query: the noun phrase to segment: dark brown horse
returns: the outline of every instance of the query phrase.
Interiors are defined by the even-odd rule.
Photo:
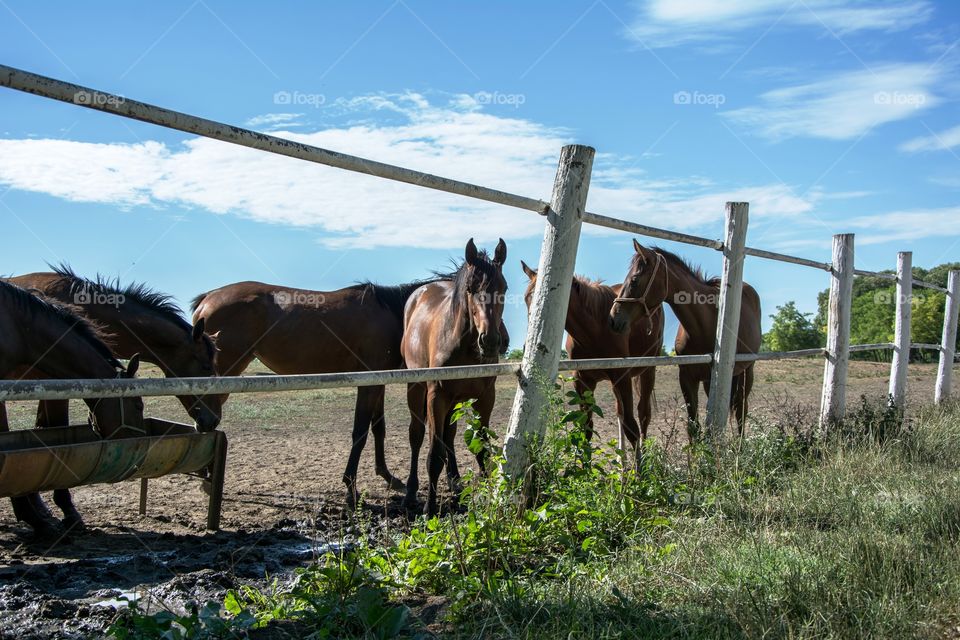
[[[640,357],[660,355],[663,341],[664,315],[660,305],[653,309],[650,316],[640,315],[635,318],[628,332],[617,333],[610,328],[609,313],[620,292],[621,285],[611,286],[576,275],[572,283],[565,325],[567,333],[566,349],[571,359]],[[655,366],[627,369],[607,369],[575,372],[574,382],[577,393],[582,397],[588,390],[592,395],[599,382],[606,380],[611,383],[616,400],[621,442],[620,446],[625,449],[624,437],[633,446],[638,457],[641,451],[638,447],[641,437],[645,439],[652,414],[652,400],[656,374]],[[529,280],[524,299],[529,310],[538,272],[521,261],[522,268]],[[587,410],[589,436],[593,431],[593,413]],[[633,401],[634,390],[638,395],[637,417],[634,416]]]
[[[252,282],[235,283],[200,295],[193,301],[194,323],[205,323],[207,330],[217,332],[218,362],[221,375],[240,375],[255,357],[277,374],[298,374],[395,369],[404,367],[400,347],[403,330],[403,310],[408,297],[425,282],[421,281],[393,287],[364,283],[333,291],[316,291]],[[356,476],[359,460],[370,429],[374,432],[376,471],[395,491],[403,490],[405,484],[389,472],[385,459],[384,386],[358,387],[355,410],[352,446],[344,475],[349,506],[354,507],[357,499]]]
[[[611,327],[616,331],[625,331],[636,317],[665,302],[669,304],[680,322],[675,344],[677,355],[712,354],[716,343],[720,278],[708,279],[678,256],[660,248],[645,248],[634,239],[635,252],[618,298],[610,313]],[[754,288],[744,282],[736,353],[758,353],[762,339],[760,298]],[[708,394],[712,364],[696,364],[679,366],[679,380],[692,429],[698,429],[699,384]],[[754,375],[754,362],[736,362],[731,397],[731,408],[735,413],[740,432],[742,436]]]
[[[166,377],[206,377],[215,375],[216,346],[210,336],[205,333],[203,320],[193,327],[184,319],[180,310],[167,295],[154,291],[142,284],[123,286],[99,277],[93,280],[79,277],[65,264],[50,271],[8,278],[7,281],[26,289],[34,290],[46,297],[68,305],[111,335],[109,345],[117,358],[127,359],[139,352],[142,360],[157,365]],[[221,422],[220,396],[182,396],[178,398],[201,432],[211,431]],[[45,401],[40,404],[37,426],[62,426],[68,423],[68,401]]]
[[[54,378],[77,379],[134,377],[140,357],[134,354],[125,370],[103,341],[103,336],[96,327],[66,307],[38,297],[15,285],[0,281],[0,378]],[[90,410],[92,425],[104,438],[140,432],[143,428],[143,401],[138,398],[93,398],[85,400]],[[27,522],[39,533],[52,533],[58,528],[37,494],[13,499],[14,511],[18,519]],[[64,513],[64,525],[68,527],[82,527],[82,520],[66,490],[54,491],[54,500]],[[3,420],[0,430],[7,431],[5,407],[0,416]]]
[[[504,241],[500,239],[492,259],[484,252],[479,252],[472,239],[466,245],[464,261],[450,277],[423,286],[411,295],[405,309],[402,351],[407,368],[422,368],[496,363],[502,348],[501,325],[507,284],[502,274],[507,251]],[[475,400],[474,407],[483,426],[488,427],[495,399],[495,377],[410,384],[408,388],[408,403],[412,416],[410,428],[411,466],[404,503],[409,509],[417,506],[419,452],[423,442],[425,426],[429,429],[428,468],[429,485],[425,513],[432,515],[437,514],[437,481],[454,448],[456,425],[451,423],[451,414],[456,404],[471,399]],[[448,463],[448,478],[454,488],[458,483],[458,469]],[[485,471],[485,455],[482,451],[477,457],[481,471]]]

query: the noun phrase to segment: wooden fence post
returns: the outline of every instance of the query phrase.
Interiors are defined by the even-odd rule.
[[[537,282],[529,312],[528,327],[518,385],[504,442],[504,473],[508,478],[519,479],[525,474],[529,462],[528,439],[532,436],[542,436],[545,431],[549,399],[558,371],[564,328],[579,240],[595,152],[591,146],[570,145],[563,147],[556,176],[541,250]]]
[[[726,202],[726,227],[720,288],[719,293],[716,341],[713,358],[706,417],[706,428],[710,438],[716,442],[723,438],[730,410],[730,401],[737,348],[741,306],[743,264],[747,229],[749,204],[745,202]]]
[[[849,357],[852,292],[854,273],[854,234],[839,234],[833,236],[833,246],[830,291],[829,295],[827,349],[821,401],[820,428],[824,430],[845,417],[845,399]]]
[[[912,307],[912,252],[899,252],[897,264],[896,311],[894,347],[889,382],[889,393],[891,405],[901,409],[905,406],[908,366],[910,355]]]
[[[944,323],[935,395],[935,403],[940,404],[946,402],[951,395],[952,387],[952,371],[954,363],[957,333],[958,317],[960,313],[960,271],[951,271],[949,274],[945,304]]]

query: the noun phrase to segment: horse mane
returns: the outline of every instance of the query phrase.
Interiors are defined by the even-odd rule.
[[[397,285],[383,285],[368,281],[363,281],[347,288],[358,291],[365,290],[371,291],[379,304],[393,313],[399,318],[403,318],[405,305],[410,296],[419,288],[442,279],[440,276]],[[203,296],[198,296],[195,301],[198,305]]]
[[[614,301],[616,294],[610,286],[603,283],[602,280],[596,280],[580,275],[574,275],[574,283],[579,285],[578,290],[578,295],[582,304],[585,309],[591,316],[595,315],[599,316],[609,313]]]
[[[0,292],[6,297],[3,306],[15,305],[27,313],[29,318],[41,316],[46,316],[67,325],[67,331],[71,331],[91,346],[97,353],[114,366],[122,368],[121,364],[114,356],[111,350],[105,343],[107,337],[101,328],[89,320],[78,314],[68,307],[43,296],[41,293],[35,294],[14,284],[0,281]]]
[[[170,295],[155,290],[142,283],[133,282],[124,286],[120,285],[119,278],[111,279],[97,274],[94,280],[77,275],[68,264],[62,263],[56,266],[49,265],[64,283],[68,285],[70,293],[74,294],[85,291],[92,291],[102,294],[111,294],[121,296],[126,300],[131,300],[166,318],[189,332],[192,326],[183,318],[183,312]]]
[[[692,264],[690,261],[676,254],[658,246],[654,246],[649,249],[660,255],[671,265],[689,274],[705,285],[716,286],[721,282],[719,277],[710,276],[705,274],[700,266]],[[631,271],[641,267],[639,254],[635,253],[631,262]]]
[[[460,311],[460,305],[468,284],[467,277],[466,261],[452,261],[453,272],[434,272],[437,281],[450,281],[454,284],[451,309],[455,317]],[[499,269],[493,262],[486,250],[479,250],[476,261],[472,264],[475,273],[479,274],[481,278],[481,286],[486,285],[488,281],[500,275]]]

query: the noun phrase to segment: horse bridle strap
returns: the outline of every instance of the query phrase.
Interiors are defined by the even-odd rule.
[[[637,297],[616,297],[613,303],[633,303],[642,305],[644,309],[645,315],[650,316],[651,312],[647,304],[646,299],[656,279],[661,263],[665,263],[665,258],[659,253],[654,253],[657,259],[651,276],[641,296]],[[664,279],[666,289],[669,283],[669,272],[667,268],[664,268],[665,279]],[[652,325],[648,329],[648,334],[652,332]]]

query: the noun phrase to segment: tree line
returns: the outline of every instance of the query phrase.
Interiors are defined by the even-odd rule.
[[[880,277],[858,277],[854,279],[852,297],[851,344],[864,344],[890,342],[894,339],[896,302],[896,284]],[[762,351],[784,351],[823,347],[826,343],[829,296],[829,288],[818,293],[818,310],[816,314],[799,312],[793,300],[776,308],[771,328],[763,337]],[[930,289],[914,287],[912,301],[911,342],[940,344],[942,334],[945,293]],[[912,267],[913,279],[946,287],[949,271],[960,269],[960,261],[942,264],[930,269]],[[889,360],[893,354],[889,349],[853,355],[864,359]],[[910,358],[917,360],[939,357],[935,352],[921,352],[915,349]],[[882,273],[895,273],[889,269]]]

